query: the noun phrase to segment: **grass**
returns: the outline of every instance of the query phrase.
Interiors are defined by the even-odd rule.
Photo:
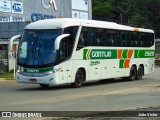
[[[9,79],[13,79],[14,78],[14,74],[12,73],[0,73],[0,78]]]

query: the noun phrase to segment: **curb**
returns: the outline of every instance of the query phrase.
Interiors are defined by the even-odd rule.
[[[16,80],[14,79],[12,79],[0,78],[0,82],[12,82]]]

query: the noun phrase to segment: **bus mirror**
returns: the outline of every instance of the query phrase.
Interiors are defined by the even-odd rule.
[[[10,48],[11,52],[13,49],[13,41],[17,39],[20,39],[21,37],[21,35],[15,35],[17,36],[13,36],[10,40],[10,44],[9,42]]]
[[[61,40],[66,37],[70,36],[70,34],[63,34],[59,36],[58,36],[55,41],[55,50],[59,50]]]

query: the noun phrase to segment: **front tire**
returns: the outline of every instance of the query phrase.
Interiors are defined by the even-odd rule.
[[[82,70],[78,70],[75,77],[75,82],[71,85],[75,88],[79,88],[83,86],[83,82],[85,81],[85,76]]]

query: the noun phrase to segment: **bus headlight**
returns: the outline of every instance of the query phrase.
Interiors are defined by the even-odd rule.
[[[52,72],[54,71],[49,71],[48,73],[49,75],[54,73]]]
[[[18,68],[17,73],[20,73],[20,70]]]
[[[45,73],[46,75],[50,75],[54,73],[54,71],[50,71]]]

